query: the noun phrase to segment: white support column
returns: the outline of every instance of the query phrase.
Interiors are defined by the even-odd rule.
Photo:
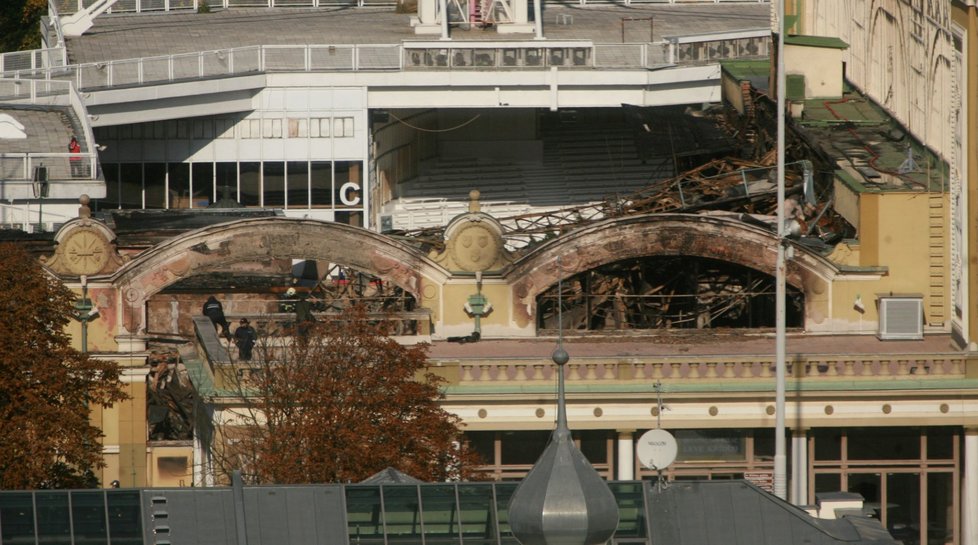
[[[617,442],[618,453],[617,460],[617,470],[616,472],[618,480],[634,480],[634,458],[635,454],[634,435],[634,430],[619,430]]]
[[[795,505],[805,505],[808,501],[808,468],[807,429],[793,429],[791,440],[791,455],[790,502]]]
[[[965,428],[964,440],[963,481],[963,489],[961,495],[962,507],[960,512],[962,520],[961,524],[962,528],[962,545],[978,545],[978,428]]]

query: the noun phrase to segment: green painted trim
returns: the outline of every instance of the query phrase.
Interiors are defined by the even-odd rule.
[[[785,45],[792,45],[812,47],[840,49],[849,49],[849,44],[842,40],[836,37],[824,36],[796,35],[790,35],[785,37],[784,41]],[[786,23],[788,18],[786,16]]]
[[[917,380],[856,381],[834,381],[822,380],[801,382],[794,380],[789,380],[786,385],[786,390],[796,392],[850,392],[912,390],[922,391],[947,389],[954,390],[975,390],[978,396],[978,379],[949,379]],[[740,383],[732,381],[689,384],[679,383],[663,384],[663,393],[685,393],[770,392],[775,390],[774,378],[768,381],[762,382],[753,381]],[[483,394],[531,394],[538,395],[555,394],[555,387],[551,385],[513,385],[452,386],[445,389],[446,395]],[[566,389],[568,394],[579,393],[613,394],[626,393],[655,393],[654,383],[644,381],[624,384],[567,384]]]

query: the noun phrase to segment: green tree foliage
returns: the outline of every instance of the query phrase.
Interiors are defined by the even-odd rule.
[[[1,0],[0,5],[0,52],[36,49],[41,46],[40,33],[40,20],[47,10],[47,0]]]
[[[0,342],[0,489],[69,488],[95,485],[94,470],[104,465],[99,440],[102,432],[90,423],[90,407],[98,405],[106,407],[127,398],[119,379],[120,371],[114,363],[91,358],[71,347],[71,339],[66,332],[76,296],[40,267],[38,262],[19,246],[0,243]]]
[[[463,445],[458,418],[440,407],[442,379],[427,371],[427,345],[403,346],[390,337],[390,322],[369,322],[363,308],[345,309],[343,318],[313,324],[306,336],[283,346],[270,346],[268,337],[259,336],[256,368],[240,386],[246,405],[239,421],[220,430],[232,445],[218,466],[224,472],[239,468],[251,482],[284,484],[305,483],[357,482],[390,466],[425,481],[474,478],[478,458]]]

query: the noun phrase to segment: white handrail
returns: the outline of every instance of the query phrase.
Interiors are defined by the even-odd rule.
[[[665,64],[684,64],[710,62],[723,58],[766,56],[770,32],[752,29],[733,33],[728,32],[671,38],[660,42],[615,44],[595,44],[587,40],[552,42],[500,42],[491,47],[479,41],[453,42],[449,44],[409,42],[398,44],[265,45],[156,56],[15,71],[0,75],[22,79],[71,81],[79,89],[142,85],[192,79],[229,76],[272,71],[316,72],[323,71],[396,71],[406,69],[440,70],[445,69],[549,69],[551,61],[546,59],[517,66],[502,62],[504,51],[529,51],[537,53],[559,50],[589,52],[581,63],[563,61],[559,66],[566,69],[590,69],[597,68],[642,69]],[[721,56],[698,58],[693,44],[712,43],[744,46],[749,41],[757,52],[740,55],[737,47],[724,48]],[[495,52],[491,63],[474,65],[471,61],[457,65],[448,53],[463,50]],[[602,61],[601,51],[624,53],[610,56],[609,61]],[[689,54],[682,56],[674,54],[677,47],[684,47]],[[663,55],[650,54],[653,47],[663,51]],[[434,57],[438,62],[426,62]]]

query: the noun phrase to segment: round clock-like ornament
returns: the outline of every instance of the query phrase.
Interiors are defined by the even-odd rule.
[[[84,275],[92,275],[101,271],[108,264],[110,250],[104,237],[94,229],[80,228],[69,234],[62,244],[64,245],[64,255],[68,269],[75,274]]]

